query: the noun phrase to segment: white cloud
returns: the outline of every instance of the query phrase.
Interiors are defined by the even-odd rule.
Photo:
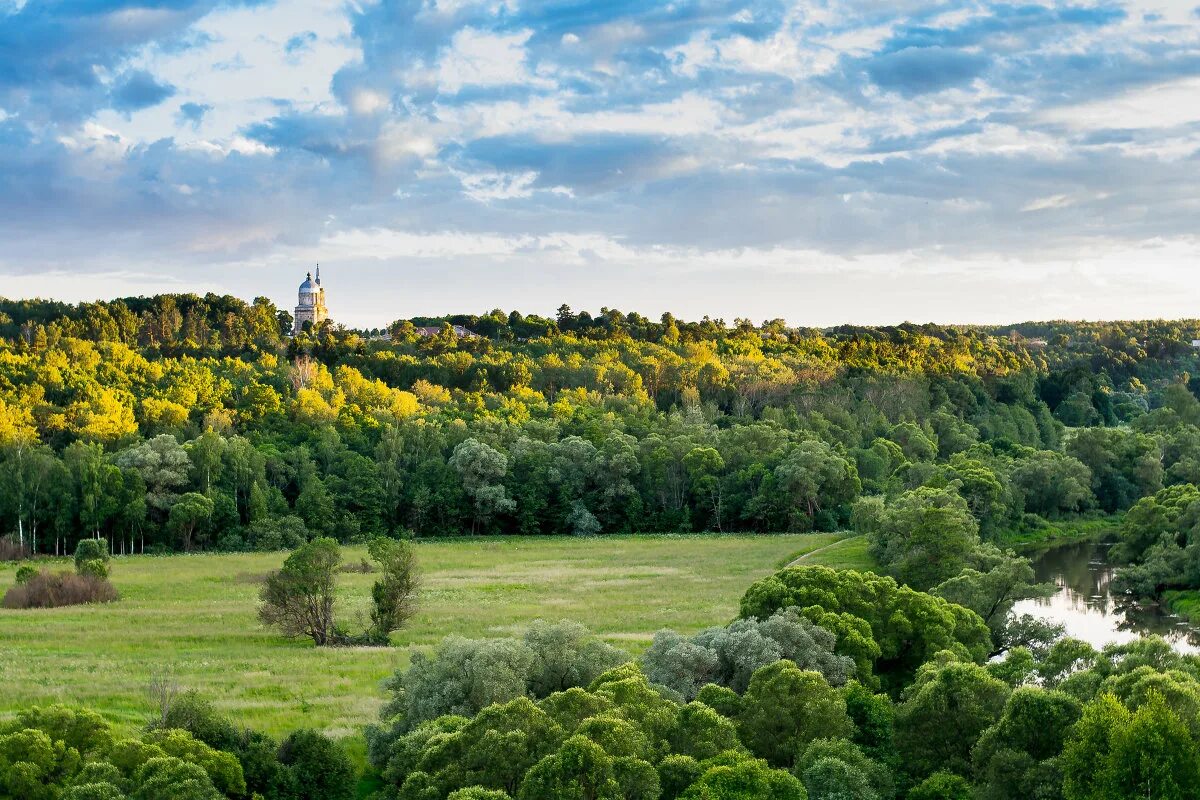
[[[1098,101],[1049,109],[1038,114],[1039,118],[1045,121],[1064,124],[1077,129],[1139,129],[1173,127],[1200,121],[1200,77],[1188,77],[1130,91],[1122,95]]]
[[[523,83],[531,80],[525,64],[525,44],[533,33],[529,30],[510,34],[494,34],[470,28],[465,28],[455,33],[450,47],[443,55],[438,65],[437,76],[440,87],[450,93],[456,93],[466,86],[496,86]]]
[[[474,200],[485,203],[490,201],[516,199],[528,197],[533,194],[533,186],[539,174],[534,171],[525,171],[518,173],[487,172],[483,173],[465,173],[453,172],[463,186],[464,194]]]

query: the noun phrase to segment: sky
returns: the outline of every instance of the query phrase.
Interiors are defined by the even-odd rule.
[[[1152,0],[1007,3],[897,0],[673,0],[420,0],[245,0],[0,0],[0,295],[78,301],[167,291],[265,296],[289,308],[305,272],[319,261],[332,317],[351,326],[372,327],[410,316],[507,310],[551,314],[561,303],[594,312],[603,306],[654,316],[784,319],[794,325],[1200,317],[1200,0]]]

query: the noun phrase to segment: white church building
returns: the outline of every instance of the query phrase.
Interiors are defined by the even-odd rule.
[[[317,264],[315,278],[313,273],[307,273],[304,281],[300,284],[298,292],[298,304],[294,312],[294,335],[302,332],[306,323],[315,329],[328,318],[328,311],[326,306],[324,290],[321,284],[319,266]]]

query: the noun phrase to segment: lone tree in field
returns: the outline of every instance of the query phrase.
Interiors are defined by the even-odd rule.
[[[382,575],[372,586],[372,598],[371,627],[367,637],[375,644],[387,644],[392,631],[400,629],[415,612],[418,583],[414,553],[410,543],[403,541],[379,537],[370,542],[368,549],[370,556],[381,565]]]
[[[330,538],[319,538],[305,544],[295,550],[285,561],[281,569],[268,575],[261,593],[262,604],[259,609],[259,618],[266,625],[278,626],[284,635],[289,637],[310,636],[317,646],[329,644],[335,635],[334,606],[337,574],[341,559],[338,543]]]
[[[264,624],[278,627],[284,635],[291,637],[309,636],[318,645],[387,645],[391,632],[401,627],[414,614],[417,583],[415,558],[408,542],[381,538],[374,539],[368,547],[369,555],[381,566],[382,574],[372,588],[371,626],[361,634],[349,634],[337,626],[334,616],[334,605],[341,558],[338,542],[329,538],[320,538],[302,545],[286,559],[281,569],[268,575],[262,590],[259,617]]]

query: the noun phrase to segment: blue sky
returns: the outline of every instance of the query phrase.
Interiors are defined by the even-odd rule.
[[[220,2],[216,0],[0,0],[0,294],[74,300],[162,291],[218,291],[294,304],[294,286],[319,259],[335,319],[368,327],[409,315],[516,308],[546,314],[563,301],[580,308],[789,320],[794,324],[1200,316],[1200,0],[1018,3],[831,0],[826,2],[498,0]]]

